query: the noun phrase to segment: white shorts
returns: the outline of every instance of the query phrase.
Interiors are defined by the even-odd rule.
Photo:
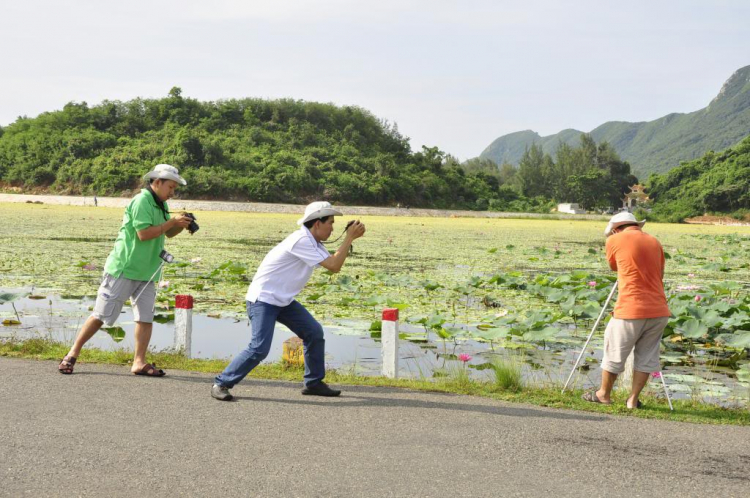
[[[154,282],[130,280],[122,277],[116,278],[109,274],[105,273],[101,284],[98,290],[96,302],[91,316],[103,322],[108,326],[113,325],[118,317],[126,300],[130,299],[133,310],[134,320],[138,322],[153,323],[156,290]],[[131,302],[137,298],[137,302]]]
[[[638,372],[652,373],[660,370],[660,347],[663,331],[670,317],[659,317],[644,319],[622,319],[612,318],[606,328],[604,338],[604,355],[601,365],[602,369],[614,374],[619,374],[623,372],[627,358],[634,349],[634,370]]]

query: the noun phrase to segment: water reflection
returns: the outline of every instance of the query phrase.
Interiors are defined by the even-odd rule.
[[[525,382],[538,386],[559,387],[564,383],[577,354],[575,347],[583,344],[584,338],[578,342],[575,338],[566,345],[556,344],[549,348],[514,343],[515,349],[494,347],[494,352],[487,344],[469,340],[443,343],[433,334],[426,335],[422,327],[402,323],[400,331],[414,341],[400,340],[399,376],[410,378],[427,378],[449,374],[457,369],[466,368],[470,376],[477,379],[492,380],[494,373],[490,365],[494,359],[509,360],[522,358],[522,374]],[[22,325],[0,327],[0,339],[40,337],[71,344],[94,303],[93,299],[64,299],[54,294],[39,300],[25,298],[15,301],[15,306],[21,316]],[[695,398],[726,405],[748,403],[749,389],[738,383],[733,370],[704,363],[691,365],[673,355],[663,357],[665,375],[675,399]],[[343,319],[322,321],[326,334],[326,362],[328,367],[364,375],[380,375],[381,351],[379,339],[372,337],[367,322]],[[210,359],[230,359],[245,347],[251,338],[248,319],[214,318],[194,313],[191,355],[195,358]],[[126,332],[122,342],[116,342],[104,331],[98,332],[86,346],[106,350],[134,350],[134,325],[131,307],[125,306],[117,324]],[[576,381],[578,387],[597,386],[600,377],[598,363],[601,358],[602,340],[599,336],[592,341]],[[153,352],[174,349],[174,322],[155,323],[150,348]],[[294,334],[278,323],[267,362],[276,362],[282,357],[282,343]],[[0,319],[16,318],[10,302],[0,306]],[[456,358],[464,352],[473,358],[465,365]],[[658,393],[658,385],[654,384],[653,392]]]

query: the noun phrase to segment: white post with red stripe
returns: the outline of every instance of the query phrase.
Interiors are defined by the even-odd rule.
[[[381,336],[381,340],[382,348],[381,352],[382,360],[382,375],[389,378],[398,378],[398,372],[399,347],[398,343],[399,339],[398,324],[398,309],[394,308],[385,308],[382,313]]]
[[[192,319],[193,305],[193,297],[190,295],[177,295],[175,301],[175,325],[174,346],[177,351],[182,351],[185,357],[190,358],[191,354]]]

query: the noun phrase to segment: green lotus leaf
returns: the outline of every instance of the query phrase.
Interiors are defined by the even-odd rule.
[[[737,328],[741,327],[750,322],[750,317],[747,313],[741,312],[736,312],[729,317],[723,320],[723,328],[731,330]]]
[[[691,339],[698,339],[704,337],[708,332],[708,327],[707,327],[699,321],[693,318],[686,321],[677,328],[677,330],[683,337]]]
[[[475,335],[480,338],[487,341],[495,341],[504,339],[508,336],[510,332],[510,328],[506,327],[491,327],[486,329],[480,329]]]
[[[16,301],[18,299],[24,296],[20,293],[1,293],[0,296],[0,305],[10,302]]]
[[[425,323],[428,328],[438,329],[443,327],[442,326],[447,320],[446,318],[438,314],[434,314],[427,317]]]
[[[726,337],[725,341],[724,341],[727,346],[735,348],[750,348],[750,331],[743,331],[743,333],[736,333],[731,335],[731,337]]]
[[[554,339],[561,329],[551,326],[546,327],[540,328],[530,330],[523,334],[523,338],[528,341],[533,341],[537,342],[544,341],[548,341]]]
[[[124,329],[118,326],[116,327],[105,327],[103,328],[112,339],[117,343],[121,342],[126,336]]]
[[[718,326],[722,323],[723,319],[716,311],[712,310],[705,311],[705,313],[701,321],[709,328],[713,328]]]

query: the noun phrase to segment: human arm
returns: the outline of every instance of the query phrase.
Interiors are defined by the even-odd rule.
[[[173,237],[180,233],[184,228],[188,227],[192,219],[184,215],[180,215],[166,221],[158,225],[153,225],[136,232],[140,241],[147,241],[158,237],[164,234],[168,237]]]
[[[612,271],[617,271],[617,264],[614,245],[611,238],[608,238],[605,245],[606,255],[607,260],[610,267]]]
[[[665,268],[665,257],[664,252],[662,247],[661,249],[661,277],[662,281],[664,280]]]
[[[338,273],[341,269],[349,253],[349,250],[354,240],[364,235],[365,231],[365,225],[359,221],[355,221],[346,231],[346,235],[344,240],[336,252],[318,264],[324,268],[334,273]]]

